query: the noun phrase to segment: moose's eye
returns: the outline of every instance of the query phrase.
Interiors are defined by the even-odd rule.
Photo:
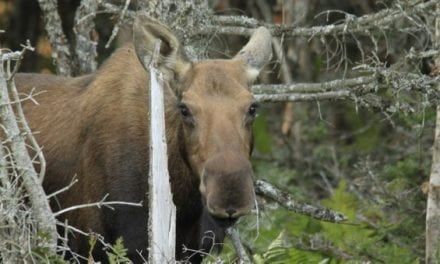
[[[257,110],[259,106],[257,103],[252,103],[249,108],[248,111],[248,115],[252,117],[255,117],[257,112]]]
[[[181,103],[179,103],[178,107],[181,114],[184,118],[187,118],[191,116],[191,112],[190,111],[186,105],[187,104]]]
[[[187,125],[192,127],[193,126],[195,125],[194,119],[192,115],[190,110],[189,109],[186,105],[185,103],[179,103],[178,106],[179,111],[182,117],[183,122]]]

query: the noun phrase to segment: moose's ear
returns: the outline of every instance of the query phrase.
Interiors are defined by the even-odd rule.
[[[150,62],[153,56],[155,45],[158,38],[161,41],[160,52],[157,64],[159,69],[163,73],[165,78],[172,78],[173,74],[183,75],[188,69],[190,65],[183,57],[181,46],[176,36],[172,33],[170,29],[158,21],[151,18],[142,13],[136,16],[133,26],[133,40],[137,56],[144,66],[144,62]]]
[[[260,27],[255,30],[251,37],[249,41],[237,54],[233,59],[239,59],[244,61],[247,68],[247,76],[249,81],[252,82],[255,80],[261,70],[270,60],[272,56],[272,45],[271,47],[272,38],[270,33],[268,29],[264,27]]]

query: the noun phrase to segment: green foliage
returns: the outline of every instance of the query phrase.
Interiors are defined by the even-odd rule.
[[[269,245],[267,249],[262,255],[255,254],[253,258],[254,258],[257,264],[262,263],[272,263],[274,264],[279,263],[283,263],[288,257],[288,249],[286,248],[285,241],[285,233],[283,230]]]
[[[249,217],[241,221],[240,227],[246,241],[250,241],[254,252],[253,259],[254,263],[358,263],[368,261],[375,263],[418,263],[420,259],[419,252],[414,247],[414,238],[423,233],[423,227],[414,220],[414,216],[407,214],[404,207],[399,209],[389,206],[391,202],[387,199],[394,200],[392,194],[399,194],[413,186],[404,178],[417,170],[413,156],[384,168],[381,174],[397,174],[402,177],[391,177],[383,186],[387,193],[380,201],[360,198],[350,190],[350,185],[347,181],[342,179],[329,197],[319,203],[342,213],[349,218],[346,223],[340,224],[319,221],[309,217],[288,212],[282,208],[268,206],[264,214],[258,219],[259,225],[258,234],[254,233],[257,227],[255,217]],[[286,183],[294,181],[300,175],[294,170],[286,169],[263,162],[255,162],[255,169],[258,174],[264,173],[267,179],[287,187],[291,193],[295,188]],[[299,201],[305,201],[309,200],[306,193],[297,195],[293,192],[295,199]]]
[[[131,262],[127,257],[127,250],[124,246],[123,244],[123,240],[121,237],[117,239],[110,252],[106,252],[110,264],[116,264],[131,263]]]
[[[255,120],[253,124],[254,141],[255,149],[259,152],[263,154],[267,154],[271,152],[272,150],[272,139],[268,130],[267,117],[266,113],[262,110]]]

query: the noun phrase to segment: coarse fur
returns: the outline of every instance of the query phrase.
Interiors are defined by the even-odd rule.
[[[204,255],[190,250],[184,251],[183,247],[208,253],[212,249],[220,250],[226,228],[241,216],[248,213],[254,205],[253,175],[249,160],[252,136],[251,131],[253,99],[249,89],[250,79],[247,72],[261,69],[270,57],[265,51],[264,60],[257,65],[248,65],[249,54],[245,49],[236,58],[229,60],[209,60],[193,63],[183,60],[174,36],[167,28],[155,21],[144,18],[134,23],[135,44],[130,43],[117,50],[95,74],[73,78],[34,74],[18,74],[15,80],[20,93],[28,93],[35,88],[37,105],[29,101],[23,105],[29,123],[43,149],[47,162],[46,176],[43,185],[48,194],[65,187],[75,178],[79,181],[67,191],[56,196],[50,203],[54,211],[76,205],[100,201],[108,193],[108,201],[143,202],[143,208],[118,205],[113,209],[92,207],[71,211],[60,216],[61,221],[68,220],[68,224],[87,232],[94,232],[103,236],[107,242],[112,243],[119,237],[123,237],[130,258],[137,264],[147,257],[148,181],[149,139],[148,108],[149,96],[148,89],[149,77],[140,60],[148,59],[154,39],[160,38],[167,48],[160,50],[164,62],[158,66],[165,73],[165,108],[170,180],[177,211],[176,236],[176,258],[200,264]],[[73,233],[69,238],[69,246],[75,252],[87,257],[89,250],[88,237]],[[97,245],[93,253],[94,260],[105,262],[106,258],[101,245]]]

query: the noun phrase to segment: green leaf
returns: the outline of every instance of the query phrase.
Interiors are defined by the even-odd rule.
[[[111,249],[112,252],[106,252],[110,264],[116,264],[131,263],[131,262],[127,257],[127,250],[124,246],[122,237],[121,237],[117,239],[115,243]]]

